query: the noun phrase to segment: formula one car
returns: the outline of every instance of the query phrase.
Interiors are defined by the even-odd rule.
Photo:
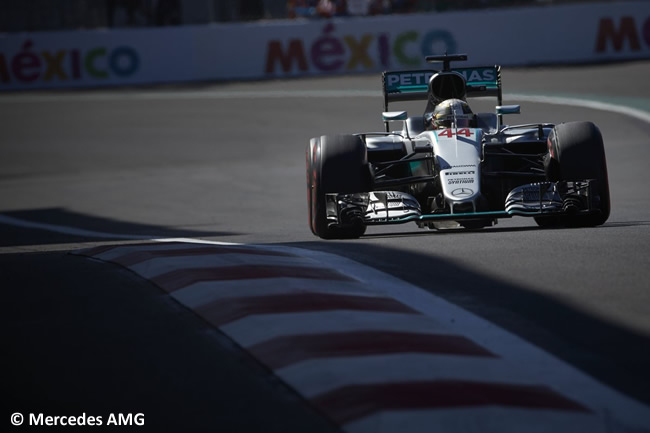
[[[367,226],[415,222],[419,227],[436,229],[454,227],[477,229],[496,224],[497,219],[518,216],[533,217],[538,226],[595,226],[603,224],[610,215],[610,200],[605,153],[602,137],[597,127],[591,122],[541,123],[507,126],[503,124],[503,115],[520,113],[519,105],[502,105],[501,67],[452,68],[449,63],[468,59],[464,54],[449,55],[425,57],[428,63],[442,63],[442,70],[388,71],[382,74],[385,111],[382,115],[386,132],[370,132],[351,135],[326,135],[311,139],[306,151],[309,224],[313,234],[325,239],[357,238],[364,234]],[[409,117],[406,111],[388,111],[389,102],[427,100],[424,115]],[[466,98],[492,96],[498,98],[495,113],[472,113]],[[390,131],[390,122],[402,122],[402,130]]]

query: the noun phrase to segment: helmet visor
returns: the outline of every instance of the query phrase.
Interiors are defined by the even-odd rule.
[[[447,116],[433,116],[433,123],[436,128],[449,128],[453,127],[460,128],[466,128],[471,127],[471,120],[468,116],[464,115],[458,116],[449,115]]]

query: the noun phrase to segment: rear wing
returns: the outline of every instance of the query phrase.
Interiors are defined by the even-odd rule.
[[[439,71],[435,70],[413,70],[409,71],[385,71],[382,75],[382,82],[385,111],[388,111],[388,104],[392,102],[426,100],[428,96],[428,84],[431,77]],[[466,93],[468,97],[497,97],[498,105],[502,105],[501,67],[497,65],[488,67],[454,68],[449,70],[460,74],[466,79]]]

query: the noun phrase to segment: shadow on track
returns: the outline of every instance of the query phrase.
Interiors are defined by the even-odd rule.
[[[531,226],[507,227],[491,227],[482,229],[453,228],[438,230],[419,229],[415,231],[403,232],[394,232],[366,234],[362,237],[365,239],[400,238],[415,236],[419,237],[426,236],[459,235],[473,233],[496,234],[501,233],[534,232],[542,230],[546,231],[553,230],[565,230],[582,229],[579,227],[546,227],[544,228],[533,225]],[[621,221],[617,222],[609,222],[597,228],[601,229],[620,227],[633,227],[650,225],[650,221]]]
[[[216,236],[224,237],[241,234],[232,232],[195,230],[135,223],[121,221],[73,212],[63,208],[45,208],[32,210],[5,212],[0,213],[0,247],[35,245],[57,244],[73,242],[107,240],[117,241],[121,240],[167,238],[190,238]]]
[[[426,236],[459,235],[475,233],[493,233],[518,232],[539,231],[540,227],[531,226],[529,227],[508,227],[498,228],[494,227],[483,229],[452,228],[450,229],[437,230],[417,229],[419,231],[387,233],[379,233],[367,234],[363,236],[364,239],[395,238],[417,236],[419,237]]]
[[[646,226],[650,225],[650,221],[619,221],[621,222],[616,222],[606,223],[603,227],[607,228],[608,227],[629,227]]]
[[[430,292],[508,330],[614,388],[645,403],[650,403],[650,393],[646,385],[650,382],[650,336],[628,329],[585,312],[559,299],[541,294],[528,288],[501,281],[444,259],[401,249],[356,242],[342,242],[313,242],[295,243],[290,246],[334,253],[384,271]],[[513,230],[531,230],[528,228],[517,228]]]
[[[195,431],[289,433],[334,433],[339,431],[261,365],[202,319],[164,294],[158,287],[121,267],[61,251],[0,255],[0,274],[4,291],[2,316],[5,322],[3,340],[5,366],[3,380],[6,416],[15,412],[48,416],[103,417],[99,431],[176,432]],[[112,427],[108,425],[110,413],[143,414],[144,425]],[[53,431],[70,429],[58,426]],[[87,431],[82,425],[77,431]]]

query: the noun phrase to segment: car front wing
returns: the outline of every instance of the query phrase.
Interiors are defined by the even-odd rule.
[[[599,212],[597,202],[599,198],[593,193],[596,189],[593,180],[570,182],[543,182],[522,185],[512,190],[506,198],[503,210],[459,213],[423,213],[420,203],[412,196],[406,193],[397,191],[373,191],[364,193],[344,194],[334,193],[326,194],[326,204],[328,225],[347,226],[362,223],[366,225],[385,225],[412,222],[422,223],[445,220],[495,219],[517,216],[539,217],[569,215],[590,214]]]

